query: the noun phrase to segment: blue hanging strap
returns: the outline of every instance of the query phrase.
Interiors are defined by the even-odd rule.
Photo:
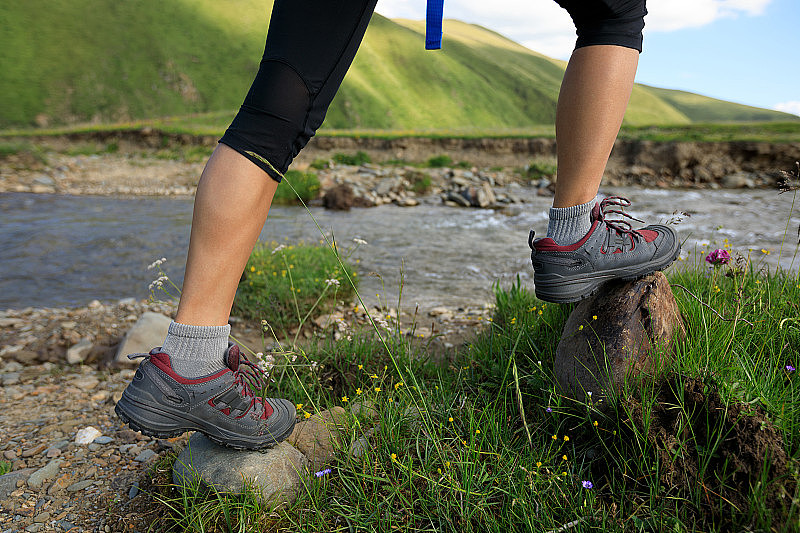
[[[426,50],[432,50],[441,49],[443,32],[442,28],[443,14],[443,4],[444,0],[427,0],[426,25]]]

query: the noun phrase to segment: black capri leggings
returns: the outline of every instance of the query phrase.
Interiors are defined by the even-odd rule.
[[[264,53],[257,75],[238,113],[220,141],[239,152],[278,181],[296,156],[318,129],[359,47],[377,0],[275,0]],[[569,12],[575,24],[578,37],[575,48],[599,44],[623,46],[641,51],[646,0],[555,0]]]

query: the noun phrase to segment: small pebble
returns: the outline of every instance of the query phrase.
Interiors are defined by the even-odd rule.
[[[138,495],[139,491],[139,484],[137,480],[136,482],[134,482],[130,489],[128,495],[130,500],[131,499],[132,499]]]
[[[113,441],[114,440],[112,437],[108,436],[100,436],[96,438],[95,437],[94,443],[97,444],[107,444]]]
[[[61,450],[58,448],[49,448],[46,453],[46,457],[49,458],[53,458],[57,457],[61,454]]]
[[[136,456],[134,460],[137,462],[145,462],[157,456],[156,452],[150,449],[145,449]]]
[[[101,445],[93,442],[86,447],[91,451],[97,451],[101,449],[102,447]]]
[[[89,444],[93,442],[96,438],[103,434],[97,429],[91,426],[88,426],[78,431],[75,437],[75,444]]]

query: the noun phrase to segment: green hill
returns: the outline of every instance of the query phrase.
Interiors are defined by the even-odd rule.
[[[123,2],[76,0],[29,0],[25,2],[6,2],[0,9],[0,44],[6,52],[0,56],[0,128],[61,125],[88,122],[103,123],[217,111],[233,115],[246,92],[261,56],[271,3],[267,0],[230,0],[223,3],[210,0],[130,0]],[[552,123],[564,63],[535,53],[485,28],[456,21],[445,21],[445,50],[430,53],[424,50],[424,25],[421,21],[389,20],[376,14],[352,68],[326,119],[324,128],[364,128],[402,130],[469,129],[512,129]],[[743,106],[691,94],[636,85],[625,121],[629,125],[688,124],[697,121],[794,120],[793,115]]]

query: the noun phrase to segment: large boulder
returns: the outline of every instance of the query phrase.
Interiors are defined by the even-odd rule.
[[[316,471],[333,462],[335,449],[342,445],[342,433],[347,421],[346,411],[342,407],[338,406],[322,412],[297,423],[292,434],[288,437],[287,442],[293,445],[305,455],[311,463],[311,468]]]
[[[154,348],[162,345],[166,337],[168,329],[172,319],[162,314],[151,312],[145,312],[126,334],[118,348],[115,357],[115,362],[120,363],[132,363],[127,357],[128,354],[137,353],[147,353]],[[140,359],[134,362],[141,361]]]
[[[348,184],[341,184],[332,188],[325,193],[322,200],[323,205],[326,209],[335,210],[350,210],[354,203],[355,197],[352,187]]]
[[[568,319],[556,351],[554,373],[560,385],[569,396],[580,401],[587,401],[589,391],[594,402],[614,388],[619,388],[628,378],[655,373],[659,365],[672,355],[674,337],[685,335],[682,319],[667,279],[660,271],[635,281],[616,280],[604,284],[596,294],[577,305]]]
[[[173,466],[173,482],[177,485],[191,486],[197,481],[207,486],[213,486],[218,492],[241,493],[247,487],[251,487],[257,491],[264,502],[280,505],[293,502],[302,485],[301,477],[306,470],[308,461],[303,454],[286,442],[282,442],[273,448],[261,451],[237,450],[215,444],[200,433],[194,433],[190,438],[187,446],[178,457]]]

